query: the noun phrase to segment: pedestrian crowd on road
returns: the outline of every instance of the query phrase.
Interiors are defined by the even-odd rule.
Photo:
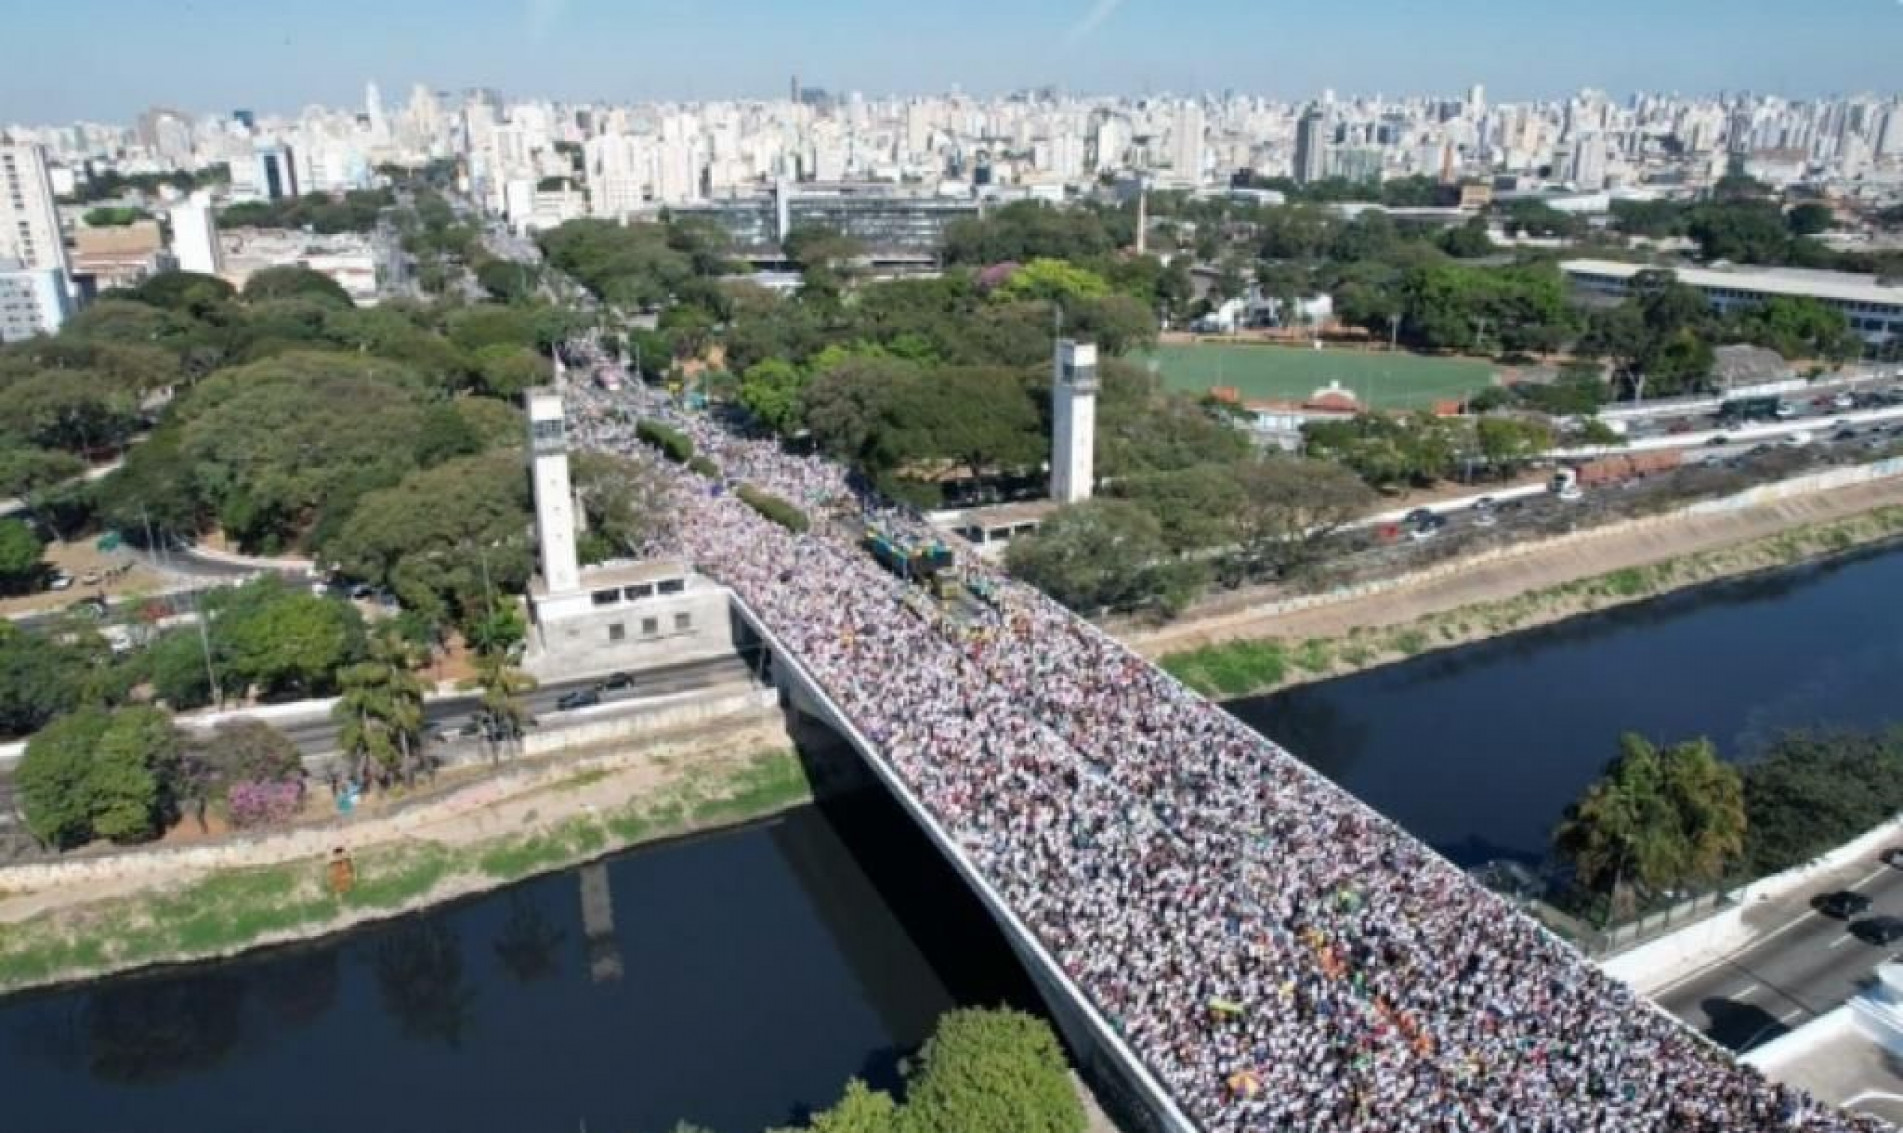
[[[818,530],[799,536],[759,516],[723,486],[656,459],[634,438],[633,418],[657,419],[685,432],[727,475],[806,506],[866,504],[839,466],[737,435],[635,383],[615,394],[570,384],[570,409],[581,441],[664,467],[677,492],[679,551],[734,593],[826,695],[912,792],[1181,1109],[1209,1133],[1330,1130],[1344,1133],[1862,1131],[1888,1128],[1877,1119],[1843,1113],[1763,1077],[1687,1029],[1305,764],[1047,598],[964,555],[959,567],[981,597],[947,611],[849,541]],[[886,525],[915,522],[896,510],[875,514]]]

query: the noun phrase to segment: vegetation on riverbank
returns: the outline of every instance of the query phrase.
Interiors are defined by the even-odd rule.
[[[715,770],[684,769],[666,785],[621,807],[579,813],[531,834],[516,834],[455,846],[423,840],[376,846],[355,853],[356,884],[340,897],[329,892],[324,862],[308,861],[259,868],[221,870],[170,890],[142,893],[0,926],[0,993],[141,967],[227,956],[262,945],[314,937],[577,864],[631,846],[764,817],[807,800],[811,794],[800,759],[789,751],[770,751]],[[580,789],[600,779],[604,772],[590,769],[541,789],[555,807],[560,793]]]
[[[1510,598],[1468,605],[1392,626],[1360,627],[1345,636],[1294,641],[1271,638],[1237,641],[1166,655],[1159,663],[1179,679],[1209,697],[1235,698],[1359,671],[1434,650],[1465,644],[1661,595],[1700,584],[1819,559],[1903,534],[1903,507],[1892,506],[1823,523],[1799,527],[1764,538],[1523,592]]]
[[[942,1015],[932,1036],[908,1067],[903,1102],[854,1078],[835,1107],[811,1114],[807,1125],[773,1131],[776,1133],[1083,1133],[1087,1117],[1070,1077],[1062,1048],[1046,1021],[1011,1009],[964,1009]]]
[[[1672,904],[1685,894],[1746,884],[1809,862],[1893,819],[1903,807],[1903,727],[1879,731],[1793,732],[1780,737],[1762,754],[1743,762],[1723,760],[1708,737],[1660,746],[1632,733],[1621,737],[1619,754],[1566,811],[1553,834],[1554,850],[1571,871],[1572,890],[1563,897],[1567,910],[1597,923]]]

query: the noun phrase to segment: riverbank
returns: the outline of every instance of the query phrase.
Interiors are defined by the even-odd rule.
[[[223,958],[264,946],[306,940],[454,900],[641,845],[765,818],[812,799],[803,764],[771,727],[722,728],[632,750],[507,772],[413,809],[324,831],[350,851],[356,882],[341,896],[330,891],[325,855],[309,853],[309,831],[296,831],[222,848],[237,864],[197,870],[96,869],[82,880],[61,880],[57,869],[94,863],[59,863],[0,870],[0,993],[70,982],[151,966]]]
[[[1819,560],[1903,536],[1903,482],[1887,480],[1717,514],[1673,517],[1664,525],[1642,522],[1586,539],[1558,540],[1520,555],[1360,598],[1271,615],[1238,614],[1132,636],[1132,644],[1205,695],[1232,699],[1328,679],[1709,583]]]

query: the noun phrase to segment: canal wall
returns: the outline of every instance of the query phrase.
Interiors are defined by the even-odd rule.
[[[936,819],[794,653],[735,594],[734,611],[771,651],[770,669],[791,710],[821,721],[852,745],[870,769],[982,901],[1026,969],[1080,1063],[1078,1069],[1126,1124],[1152,1133],[1198,1133],[1198,1128],[1150,1069],[1038,939],[955,840],[949,837]]]

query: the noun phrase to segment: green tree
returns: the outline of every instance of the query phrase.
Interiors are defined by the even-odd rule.
[[[944,1015],[920,1055],[918,1071],[909,1078],[901,1128],[904,1133],[1083,1133],[1087,1119],[1071,1081],[1061,1048],[1047,1023],[1020,1012],[961,1010]]]
[[[302,266],[266,267],[248,278],[241,294],[246,304],[255,304],[271,300],[290,298],[311,298],[346,307],[352,306],[352,300],[342,286],[328,276]]]
[[[335,687],[337,672],[363,655],[365,633],[362,618],[354,606],[291,587],[274,576],[267,576],[211,596],[203,604],[219,665],[220,678],[239,688],[250,686],[266,697],[323,695]]]
[[[1285,457],[1266,457],[1242,461],[1234,470],[1241,503],[1230,515],[1238,562],[1246,576],[1287,575],[1315,561],[1330,537],[1371,508],[1376,497],[1350,469],[1327,461]]]
[[[900,1128],[901,1109],[888,1093],[869,1088],[861,1079],[853,1078],[848,1083],[842,1099],[829,1109],[813,1113],[807,1125],[774,1130],[769,1133],[896,1133]]]
[[[508,751],[518,749],[529,717],[523,695],[536,688],[536,682],[519,668],[514,650],[493,648],[480,652],[477,659],[477,680],[480,693],[478,715],[485,744],[489,746],[493,759],[498,759]]]
[[[1541,421],[1507,417],[1483,417],[1476,422],[1476,437],[1479,453],[1489,466],[1503,475],[1510,474],[1553,447],[1554,435],[1551,426]]]
[[[1054,303],[1067,307],[1082,300],[1101,298],[1109,294],[1109,286],[1103,278],[1094,273],[1061,260],[1040,257],[1018,267],[993,294],[1001,300],[1021,302],[1030,301]]]
[[[1061,508],[1050,516],[1035,535],[1011,542],[1005,561],[1012,573],[1072,609],[1083,613],[1138,607],[1154,595],[1154,569],[1168,557],[1159,521],[1143,508],[1127,500],[1100,498]]]
[[[473,354],[480,390],[489,396],[509,401],[517,401],[527,389],[546,384],[551,379],[552,367],[548,360],[527,347],[498,344],[481,348]]]
[[[763,425],[784,436],[789,436],[798,431],[800,398],[808,379],[799,369],[783,359],[769,358],[750,366],[741,377],[740,402]]]
[[[1709,741],[1701,740],[1660,749],[1638,736],[1629,733],[1620,739],[1620,752],[1604,773],[1565,813],[1554,835],[1554,845],[1585,891],[1605,896],[1614,914],[1628,912],[1644,897],[1663,894],[1692,881],[1711,883],[1722,877],[1743,852],[1746,827],[1742,782],[1736,769],[1719,761]]]
[[[345,668],[339,675],[341,693],[332,713],[338,725],[338,744],[353,765],[353,776],[360,781],[374,780],[386,786],[400,779],[410,784],[422,769],[423,684],[413,670],[418,661],[413,647],[394,632],[384,631],[372,638],[368,659]]]
[[[69,644],[0,620],[0,734],[18,736],[35,732],[54,717],[92,698],[92,678],[104,659],[104,649],[96,634]]]
[[[100,708],[85,708],[51,722],[29,741],[16,778],[23,816],[30,831],[44,845],[68,849],[97,837],[123,842],[149,838],[162,828],[170,798],[168,780],[176,761],[177,740],[168,714],[150,707],[127,707],[112,713]]]
[[[1818,202],[1804,202],[1793,207],[1785,215],[1787,228],[1795,236],[1804,237],[1817,235],[1829,230],[1835,222],[1835,214],[1829,205]]]
[[[0,519],[0,592],[18,591],[35,583],[43,570],[42,557],[46,546],[27,522],[18,519]]]
[[[79,476],[86,471],[85,462],[72,454],[40,448],[0,437],[0,496],[16,498]]]
[[[1762,876],[1799,865],[1891,819],[1903,806],[1903,729],[1876,732],[1797,732],[1780,737],[1743,769],[1743,790],[1746,818],[1746,861],[1749,876]]]

